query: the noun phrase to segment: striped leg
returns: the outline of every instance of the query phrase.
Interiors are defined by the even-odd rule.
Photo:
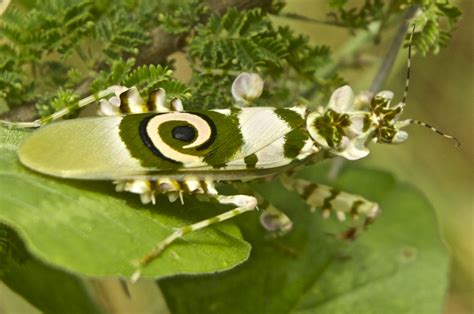
[[[166,94],[165,90],[160,88],[151,92],[147,101],[143,100],[136,87],[126,88],[128,87],[115,85],[108,88],[95,94],[82,99],[46,117],[30,122],[13,122],[0,120],[0,125],[15,128],[36,128],[61,118],[70,113],[79,109],[95,103],[98,100],[100,103],[98,114],[106,116],[119,116],[124,114],[133,113],[158,112],[183,111],[183,106],[181,101],[176,98],[171,100],[169,104],[166,103]]]
[[[352,227],[339,236],[346,239],[352,239],[377,217],[380,211],[378,204],[369,201],[360,196],[351,194],[323,185],[316,184],[303,179],[294,178],[287,176],[282,176],[281,180],[284,186],[289,190],[297,192],[311,208],[311,212],[321,208],[323,217],[328,218],[333,212],[339,221],[345,221],[348,214],[354,222],[357,221],[361,222],[356,226]]]
[[[140,259],[137,263],[137,271],[132,275],[131,280],[134,281],[138,280],[141,274],[141,268],[144,267],[157,257],[171,244],[176,240],[194,231],[202,229],[216,223],[230,219],[246,212],[254,210],[257,206],[257,202],[256,198],[252,196],[242,195],[223,196],[219,195],[214,198],[221,204],[232,204],[238,207],[221,214],[201,221],[193,224],[177,228],[167,237],[156,245],[154,249],[148,254]]]
[[[87,106],[94,103],[100,99],[112,96],[117,93],[117,88],[122,88],[124,87],[113,86],[105,90],[99,92],[95,95],[92,95],[82,99],[77,102],[70,105],[56,112],[49,116],[36,120],[32,122],[13,122],[2,120],[0,120],[0,124],[8,127],[17,128],[37,128],[41,126],[51,122],[59,119],[70,113],[79,109]]]
[[[293,224],[286,214],[282,212],[274,206],[267,201],[266,199],[243,183],[234,183],[233,186],[237,189],[239,193],[251,195],[257,199],[258,204],[258,208],[261,214],[259,219],[261,224],[266,230],[270,232],[270,237],[279,237],[284,235],[291,231]]]

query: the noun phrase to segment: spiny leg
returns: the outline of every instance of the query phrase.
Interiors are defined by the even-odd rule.
[[[76,103],[74,103],[50,115],[43,118],[38,119],[32,122],[13,122],[2,120],[0,120],[0,124],[8,127],[17,128],[36,128],[51,122],[59,119],[72,112],[76,110],[94,103],[98,100],[114,95],[116,92],[116,87],[111,87],[107,89],[102,91],[101,91],[94,95],[89,96],[80,100]]]
[[[293,224],[287,215],[278,209],[273,205],[267,201],[264,197],[255,191],[250,188],[247,184],[241,183],[234,183],[233,185],[239,192],[247,195],[251,195],[257,199],[260,215],[259,219],[260,223],[266,230],[270,232],[270,237],[279,237],[284,235],[291,231]]]
[[[151,92],[147,101],[143,100],[135,86],[130,88],[123,86],[116,85],[108,88],[93,95],[84,98],[48,116],[36,120],[32,122],[12,122],[4,120],[0,120],[0,125],[13,128],[37,128],[53,121],[57,120],[74,111],[94,103],[100,101],[98,113],[105,116],[118,116],[130,113],[159,112],[183,111],[183,107],[182,102],[176,98],[166,105],[166,93],[164,89],[159,88]]]
[[[171,244],[176,240],[190,233],[204,228],[216,223],[230,219],[249,211],[256,209],[257,205],[257,201],[255,197],[246,195],[239,195],[225,196],[219,195],[214,198],[221,204],[231,204],[237,206],[237,207],[216,216],[198,222],[193,224],[177,228],[167,237],[156,245],[151,252],[144,256],[139,260],[137,262],[137,269],[131,278],[132,282],[138,280],[141,275],[141,269],[147,265],[156,258]]]
[[[339,221],[345,221],[348,214],[353,222],[357,221],[361,222],[339,235],[345,239],[353,239],[356,235],[362,231],[376,218],[380,211],[378,204],[371,202],[360,196],[344,192],[334,188],[314,183],[303,179],[295,178],[285,175],[280,176],[283,185],[289,190],[297,192],[311,208],[311,212],[321,208],[323,217],[328,218],[333,212]]]

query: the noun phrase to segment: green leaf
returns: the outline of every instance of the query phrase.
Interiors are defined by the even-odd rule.
[[[20,165],[17,159],[15,151],[23,139],[30,132],[0,128],[0,207],[0,220],[18,233],[28,249],[34,256],[47,263],[75,273],[91,276],[130,276],[134,270],[130,262],[150,252],[153,246],[172,232],[172,228],[189,224],[215,215],[223,211],[224,207],[205,202],[199,202],[193,198],[185,198],[185,207],[178,203],[171,204],[167,199],[159,197],[155,206],[142,205],[137,195],[116,193],[111,182],[74,181],[54,179],[37,174]],[[221,224],[193,233],[169,247],[160,257],[143,270],[143,277],[155,278],[182,273],[206,273],[222,271],[231,268],[247,259],[250,249],[249,244],[243,241],[239,229],[230,222]]]
[[[177,35],[181,33],[185,33],[192,29],[194,25],[198,23],[200,16],[206,12],[207,8],[205,4],[198,0],[188,0],[187,2],[181,3],[174,1],[168,4],[162,3],[162,6],[167,5],[169,7],[163,8],[162,12],[167,11],[166,13],[159,13],[159,20],[162,28],[168,33]]]
[[[135,86],[140,90],[143,95],[147,95],[152,90],[160,87],[161,88],[165,89],[167,95],[167,99],[170,100],[176,97],[186,99],[190,97],[188,87],[181,82],[172,78],[173,71],[166,67],[159,65],[152,65],[142,66],[135,69],[122,81],[125,86]]]
[[[48,98],[47,101],[41,101],[36,104],[36,107],[41,117],[46,117],[60,110],[73,105],[78,102],[79,98],[77,94],[73,91],[69,90],[64,90],[61,88],[55,92],[53,98]],[[78,114],[77,111],[68,116],[73,116]]]
[[[447,252],[440,240],[432,208],[423,196],[413,187],[396,181],[387,173],[366,169],[350,168],[345,170],[333,185],[349,192],[356,193],[378,202],[382,209],[382,215],[353,242],[333,236],[341,223],[322,219],[319,213],[311,214],[305,204],[294,193],[286,192],[279,184],[273,183],[255,186],[267,199],[286,213],[294,223],[292,232],[282,238],[265,240],[265,233],[253,217],[240,217],[244,236],[252,243],[252,254],[248,262],[228,272],[209,277],[189,277],[181,276],[159,281],[172,313],[381,313],[441,313],[443,308],[443,297],[447,286],[448,258]],[[326,169],[312,166],[304,169],[304,177],[316,182],[325,182]]]
[[[193,92],[192,102],[186,103],[186,107],[205,108],[226,108],[234,104],[234,100],[229,92],[233,80],[243,71],[260,73],[266,83],[267,88],[256,104],[274,106],[289,106],[301,101],[294,96],[310,95],[304,92],[310,90],[318,93],[319,97],[329,96],[329,92],[340,86],[341,81],[327,75],[321,75],[317,72],[330,62],[330,52],[327,46],[313,46],[307,37],[295,34],[289,27],[274,27],[268,14],[259,9],[239,11],[232,8],[222,15],[213,14],[207,23],[199,25],[191,38],[187,51],[192,64],[193,70],[190,87]]]
[[[458,8],[448,3],[448,1],[439,0],[435,1],[421,2],[421,14],[417,14],[413,22],[416,26],[417,32],[413,37],[413,44],[422,55],[426,55],[430,53],[437,54],[440,50],[441,47],[445,47],[450,39],[452,30],[456,27],[461,14]],[[409,43],[410,36],[407,34],[407,43]]]
[[[2,263],[2,268],[7,267],[5,272],[0,272],[0,278],[10,289],[22,296],[38,309],[45,313],[100,313],[98,306],[92,300],[90,292],[79,277],[64,272],[43,263],[26,252],[24,247],[14,232],[0,223],[0,243],[6,234],[10,243],[3,242],[7,246],[1,246],[0,255],[0,259]],[[46,284],[49,289],[44,289]]]
[[[351,29],[362,28],[366,28],[372,22],[384,18],[384,7],[385,3],[381,0],[373,0],[365,1],[362,5],[354,6],[353,2],[349,2],[351,7],[345,8],[348,1],[342,0],[330,0],[330,6],[338,11],[336,12],[331,12],[331,17],[340,25]],[[390,5],[393,7],[398,7],[394,5]]]

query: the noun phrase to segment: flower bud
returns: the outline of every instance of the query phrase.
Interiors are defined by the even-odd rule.
[[[257,98],[262,94],[264,83],[262,79],[258,74],[254,73],[247,73],[243,72],[234,81],[232,85],[232,94],[234,98],[237,102],[242,102],[247,103],[251,102]]]

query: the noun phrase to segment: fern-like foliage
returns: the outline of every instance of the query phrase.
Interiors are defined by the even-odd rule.
[[[192,86],[197,92],[193,100],[195,104],[205,107],[228,107],[232,102],[229,91],[229,87],[238,72],[242,71],[262,73],[273,87],[269,92],[263,95],[261,102],[284,105],[288,102],[289,98],[281,98],[282,95],[291,95],[289,84],[279,82],[283,73],[297,82],[300,87],[306,84],[313,84],[318,80],[315,76],[320,65],[329,58],[329,49],[323,46],[311,46],[308,39],[302,36],[297,36],[287,27],[274,28],[267,13],[259,9],[240,12],[234,9],[230,9],[222,16],[215,14],[211,16],[207,24],[196,27],[197,35],[192,39],[188,52],[194,67]],[[274,95],[279,95],[276,100]]]
[[[19,1],[9,6],[0,19],[0,103],[11,107],[23,104],[35,104],[40,115],[47,115],[86,95],[106,88],[111,85],[137,85],[144,95],[152,89],[159,87],[167,88],[168,97],[181,97],[188,108],[228,107],[234,103],[229,88],[236,75],[244,71],[260,73],[266,82],[266,89],[259,100],[260,105],[283,106],[293,104],[301,94],[318,99],[324,98],[343,81],[336,73],[324,73],[321,69],[331,61],[331,51],[327,46],[310,44],[308,38],[296,34],[288,27],[276,27],[270,15],[279,15],[285,2],[278,0],[259,9],[239,11],[233,7],[220,14],[205,5],[214,3],[195,0],[168,0],[152,1],[130,0],[67,0]],[[389,2],[380,0],[366,0],[358,5],[346,0],[327,0],[333,11],[331,15],[336,23],[353,31],[379,21],[401,21],[402,12],[415,4],[421,11],[416,17],[417,29],[413,43],[419,52],[436,51],[447,42],[459,16],[459,11],[446,0],[398,0]],[[192,73],[188,87],[172,77],[172,62],[160,65],[143,63],[141,52],[153,45],[157,28],[184,40],[182,46],[190,62]]]
[[[146,45],[149,41],[149,37],[142,24],[143,23],[130,23],[130,19],[134,19],[133,15],[128,12],[123,8],[117,8],[110,12],[110,18],[100,20],[96,26],[96,39],[106,44],[102,47],[102,53],[106,55],[106,60],[110,62],[119,58],[132,56],[138,54],[138,47]]]
[[[129,74],[128,74],[122,83],[127,86],[137,86],[142,93],[146,95],[152,90],[159,88],[165,89],[168,99],[179,98],[185,100],[190,98],[189,88],[183,83],[172,78],[173,71],[160,65],[150,65],[148,66],[142,66],[137,68]]]
[[[3,39],[0,50],[0,95],[10,107],[20,104],[36,103],[40,115],[48,114],[67,105],[69,101],[89,93],[88,83],[94,82],[94,89],[102,89],[108,87],[98,82],[108,83],[107,80],[96,80],[104,72],[118,71],[116,63],[124,63],[139,52],[139,48],[148,45],[150,38],[148,30],[157,24],[156,11],[159,4],[125,0],[113,1],[109,0],[99,1],[82,0],[78,1],[64,0],[48,0],[40,2],[34,2],[32,7],[16,7],[13,3],[2,16],[0,23],[0,34]],[[66,89],[69,96],[64,95]],[[131,72],[131,66],[126,69]]]
[[[458,8],[452,5],[447,1],[438,0],[436,1],[422,1],[422,13],[416,17],[414,22],[416,26],[417,32],[415,33],[413,41],[417,51],[424,55],[431,53],[437,54],[441,47],[445,47],[451,37],[451,32],[456,25],[461,14]]]
[[[143,95],[146,95],[152,90],[159,88],[165,89],[169,99],[178,98],[185,100],[190,98],[190,93],[188,87],[183,83],[173,78],[173,71],[167,67],[159,65],[145,65],[135,68],[135,60],[131,58],[127,60],[120,59],[113,62],[110,71],[101,71],[98,77],[92,82],[91,87],[92,91],[97,92],[103,89],[103,86],[121,85],[129,87],[135,86],[140,90]]]
[[[348,28],[352,31],[359,29],[366,29],[372,22],[381,21],[385,27],[390,16],[399,14],[409,7],[416,6],[418,11],[413,22],[416,26],[416,33],[413,39],[413,44],[417,51],[425,55],[430,52],[435,54],[439,52],[440,48],[445,46],[449,40],[451,32],[457,23],[461,13],[454,5],[450,4],[449,0],[398,0],[394,1],[372,0],[365,0],[361,6],[354,6],[353,2],[346,0],[329,0],[329,4],[335,11],[330,14],[335,23]],[[407,36],[407,44],[409,37]]]
[[[51,96],[46,94],[44,98],[38,101],[36,107],[41,117],[42,116],[46,116],[50,115],[59,110],[67,106],[73,105],[75,103],[79,100],[79,96],[73,91],[68,89],[63,89],[61,88]],[[70,114],[72,115],[78,114],[74,112]]]
[[[349,0],[330,0],[329,2],[330,6],[337,10],[335,12],[331,12],[330,16],[333,18],[336,23],[352,30],[360,28],[367,28],[369,24],[375,21],[379,21],[384,18],[385,1],[381,0],[366,0],[362,5],[349,7],[348,5]]]
[[[73,48],[91,31],[92,23],[91,2],[85,1],[67,6],[62,6],[52,1],[45,1],[42,5],[42,10],[34,9],[25,14],[13,7],[8,9],[4,14],[0,23],[0,34],[4,40],[0,53],[0,57],[3,61],[0,67],[2,75],[0,83],[1,90],[0,95],[8,99],[8,103],[13,105],[37,99],[33,94],[37,87],[47,90],[52,85],[56,88],[55,82],[59,81],[58,77],[66,67],[62,62],[55,62],[51,59],[45,60],[50,54],[60,54],[63,59],[70,55]],[[29,70],[24,69],[29,66]]]
[[[165,6],[158,16],[160,24],[168,33],[177,35],[188,32],[198,23],[200,19],[207,11],[207,7],[199,0],[188,0],[185,4],[181,1],[174,1],[164,4]]]

